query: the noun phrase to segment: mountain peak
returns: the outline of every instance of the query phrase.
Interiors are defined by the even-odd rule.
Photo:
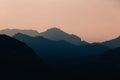
[[[65,32],[60,29],[60,28],[54,27],[49,29],[45,32]]]
[[[54,40],[58,41],[63,40],[76,45],[81,45],[86,44],[86,42],[82,42],[81,40],[82,39],[77,36],[73,34],[68,34],[70,33],[65,32],[60,29],[56,27],[52,27],[54,28],[51,28],[44,32],[40,33],[40,37],[41,36],[48,39],[53,40]]]
[[[47,30],[60,30],[62,29],[55,27],[53,27],[49,29]]]

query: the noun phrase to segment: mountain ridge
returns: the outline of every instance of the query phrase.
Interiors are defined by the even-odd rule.
[[[56,27],[52,27],[54,28],[51,28],[47,30],[44,32],[42,32],[40,33],[35,30],[29,30],[15,29],[8,29],[0,30],[0,34],[5,34],[10,36],[14,36],[15,34],[20,33],[28,35],[33,37],[37,36],[41,36],[50,40],[55,40],[56,41],[61,40],[59,41],[63,40],[66,41],[75,45],[79,45],[77,46],[82,45],[91,44],[93,43],[89,43],[83,40],[77,36],[73,34],[68,34],[70,33],[65,32],[62,30]],[[99,43],[112,48],[120,47],[119,45],[120,45],[119,41],[120,43],[120,35],[119,37],[109,40],[102,42],[97,42]]]
[[[21,34],[17,34],[13,36],[14,38],[21,41],[25,43],[34,50],[35,50],[37,54],[46,58],[47,60],[46,56],[47,58],[48,54],[50,58],[50,55],[52,59],[52,56],[57,56],[58,58],[58,56],[73,57],[75,56],[76,57],[82,56],[85,55],[83,56],[92,55],[97,55],[108,49],[110,48],[100,44],[90,44],[78,46],[62,40],[60,41],[56,41],[47,39],[43,37],[38,37],[40,36],[36,37],[31,37],[27,35]],[[50,51],[51,53],[51,54],[49,53]],[[77,54],[79,56],[76,56]],[[94,54],[97,53],[98,53],[98,54]]]
[[[22,29],[2,29],[4,30],[0,30],[0,34],[5,34],[9,36],[12,36],[18,33],[21,33],[26,34],[30,36],[36,36],[40,33],[35,30],[27,29],[26,30]]]
[[[69,34],[56,27],[52,27],[54,28],[51,28],[47,30],[44,32],[42,32],[40,33],[35,30],[29,30],[15,29],[8,29],[0,30],[0,34],[5,34],[10,36],[14,36],[15,34],[20,33],[28,35],[33,37],[37,36],[41,36],[48,39],[53,40],[63,40],[76,45],[81,45],[88,44],[88,42],[80,40],[82,39],[77,36],[73,34]]]
[[[77,45],[81,45],[88,44],[88,42],[80,40],[82,39],[77,36],[73,34],[69,34],[65,32],[58,28],[54,27],[55,28],[51,28],[47,30],[46,31],[39,34],[39,35],[51,40],[64,40],[70,43]]]
[[[111,40],[106,41],[101,43],[102,44],[108,46],[112,48],[115,48],[120,47],[120,36],[118,36],[118,37]]]

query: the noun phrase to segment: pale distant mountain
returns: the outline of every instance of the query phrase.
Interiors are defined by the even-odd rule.
[[[46,31],[39,34],[39,36],[41,36],[48,39],[53,40],[60,41],[58,40],[63,40],[73,44],[78,45],[89,44],[87,42],[83,41],[77,36],[73,34],[69,34],[65,32],[58,28],[52,28],[50,29],[49,29]]]
[[[80,45],[89,44],[85,41],[82,41],[79,37],[73,34],[69,34],[65,32],[60,29],[56,28],[50,28],[52,29],[48,29],[47,31],[40,33],[34,30],[28,30],[14,29],[8,29],[0,30],[0,34],[5,34],[11,36],[16,35],[14,34],[20,33],[28,35],[33,37],[37,36],[41,36],[50,40],[61,41],[62,40],[66,41],[75,45]]]
[[[120,47],[120,36],[116,38],[109,41],[106,41],[101,44],[111,47],[109,48],[115,48]]]
[[[11,36],[16,35],[14,34],[20,33],[25,34],[31,36],[37,36],[39,33],[37,31],[33,30],[27,30],[15,29],[3,29],[5,30],[0,30],[0,34],[5,34]]]

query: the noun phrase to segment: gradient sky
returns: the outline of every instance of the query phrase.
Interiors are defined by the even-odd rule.
[[[81,37],[81,38],[90,42],[99,41],[103,41],[111,39],[116,37],[120,35],[120,1],[118,0],[0,0],[0,29],[9,28],[29,29],[32,29],[37,30],[40,32],[52,27],[56,27],[60,28],[66,32],[75,34]]]

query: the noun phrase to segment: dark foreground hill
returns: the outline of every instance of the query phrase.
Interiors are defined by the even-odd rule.
[[[46,79],[42,76],[45,76],[45,73],[47,77],[47,67],[43,62],[35,53],[32,49],[23,43],[13,38],[9,37],[5,35],[0,35],[0,69],[1,77],[4,76],[4,78],[13,79],[17,79],[15,80],[22,79],[24,80],[25,78],[30,79],[35,78],[33,79],[37,78],[39,79],[42,78]]]

